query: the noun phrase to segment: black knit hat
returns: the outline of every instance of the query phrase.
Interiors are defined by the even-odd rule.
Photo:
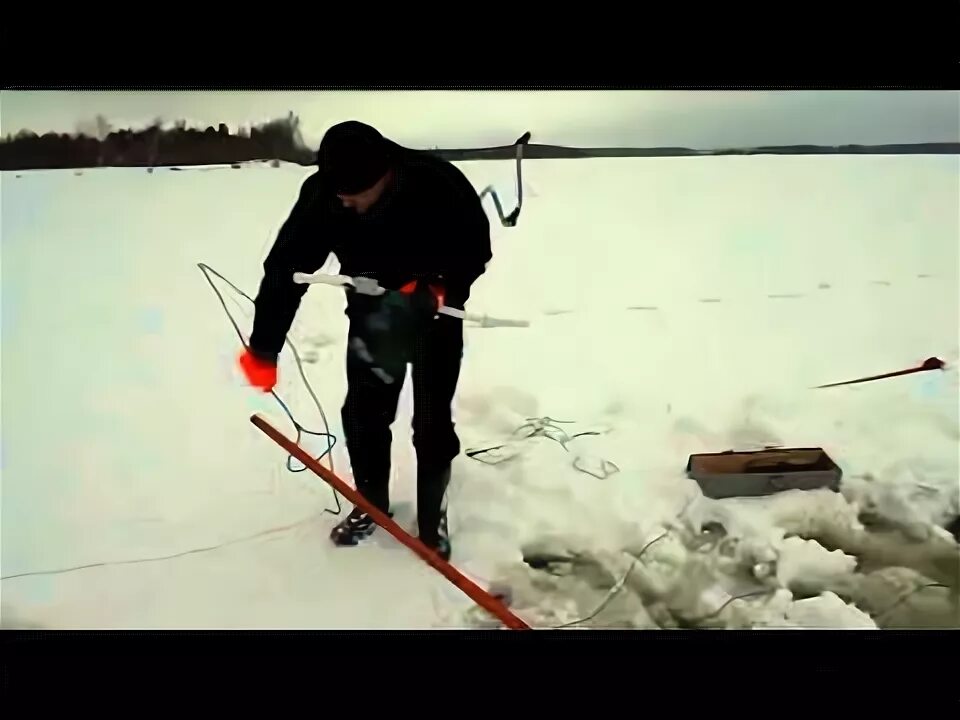
[[[336,125],[328,129],[320,145],[317,158],[320,171],[335,192],[343,194],[355,194],[370,189],[388,171],[390,164],[390,156],[387,143],[380,133],[371,126],[355,121],[348,121]]]

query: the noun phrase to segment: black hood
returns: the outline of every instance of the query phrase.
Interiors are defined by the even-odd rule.
[[[357,121],[348,121],[331,127],[325,134],[317,154],[317,164],[327,186],[339,194],[356,194],[369,189],[390,169],[392,161],[392,145],[375,128]]]

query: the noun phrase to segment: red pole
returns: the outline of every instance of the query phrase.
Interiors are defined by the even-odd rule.
[[[934,357],[928,359],[919,367],[853,380],[818,386],[813,389],[822,389],[869,382],[923,372],[935,370],[941,370],[945,368],[946,364],[938,358]]]
[[[380,526],[400,542],[414,552],[485,610],[494,616],[510,629],[531,629],[526,623],[514,614],[499,600],[473,582],[449,563],[404,530],[386,514],[376,508],[335,474],[321,465],[299,446],[281,433],[260,415],[253,414],[250,421],[290,454],[295,457],[356,506],[360,507]]]

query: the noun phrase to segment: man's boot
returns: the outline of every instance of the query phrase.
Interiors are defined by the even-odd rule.
[[[378,528],[376,523],[361,507],[355,507],[342,521],[335,526],[331,532],[330,537],[334,544],[340,546],[353,546],[371,535]],[[379,482],[372,484],[361,480],[365,475],[356,478],[357,490],[369,503],[392,518],[393,513],[389,511],[390,502],[387,473],[381,470],[378,474]]]
[[[372,534],[377,526],[373,519],[359,507],[355,507],[344,520],[337,524],[331,532],[330,537],[334,544],[340,546],[353,546]]]
[[[445,501],[445,495],[451,474],[451,466],[447,464],[438,469],[418,468],[418,521],[419,539],[429,548],[433,550],[445,560],[450,560],[451,548],[448,531]]]

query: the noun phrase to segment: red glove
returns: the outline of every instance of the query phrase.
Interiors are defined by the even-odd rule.
[[[239,358],[239,364],[246,377],[250,384],[261,389],[264,393],[272,390],[277,381],[277,368],[276,364],[265,361],[253,355],[249,349],[243,352]]]

